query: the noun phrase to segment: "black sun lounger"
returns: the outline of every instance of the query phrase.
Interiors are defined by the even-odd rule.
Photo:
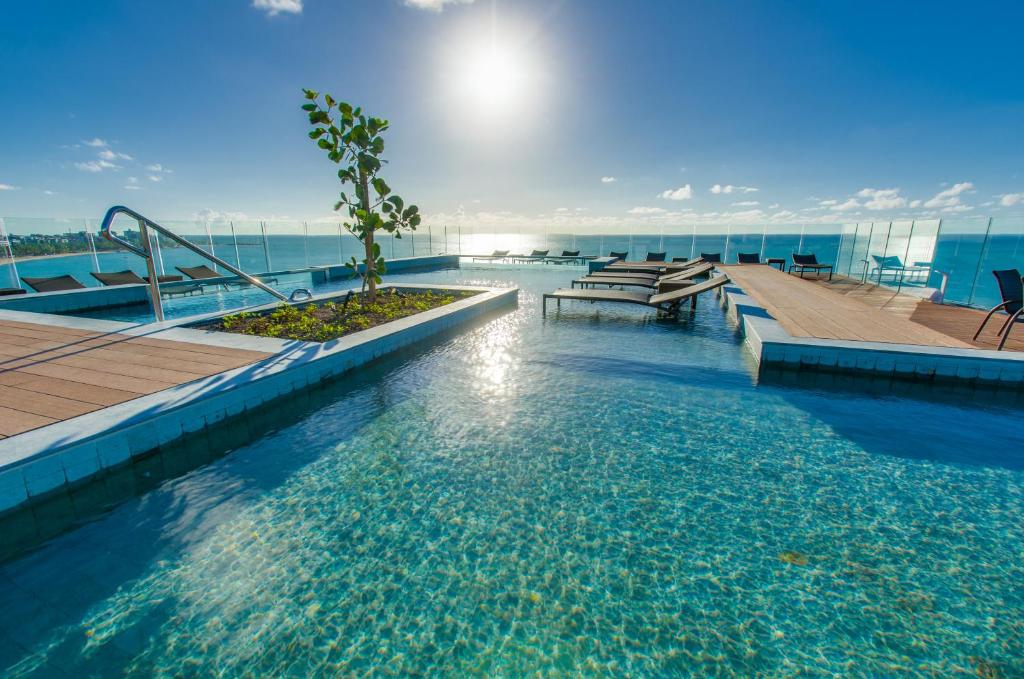
[[[798,270],[802,279],[805,270],[814,271],[819,277],[822,271],[827,270],[829,275],[829,280],[832,280],[833,265],[819,263],[814,254],[800,254],[794,253],[792,256],[793,263],[789,266],[789,273],[792,273],[794,269]]]
[[[503,259],[508,257],[510,250],[495,250],[492,255],[488,256],[481,256],[473,257],[471,261],[476,261],[480,260],[489,261],[496,259]]]
[[[586,276],[573,280],[571,287],[575,288],[578,284],[582,288],[600,286],[631,286],[651,288],[656,288],[660,291],[666,291],[678,287],[684,287],[692,284],[692,279],[710,272],[714,266],[710,264],[701,264],[689,269],[655,277],[638,274],[623,274],[619,276],[607,275],[603,276],[595,275]]]
[[[62,275],[53,277],[21,277],[21,280],[38,292],[51,292],[84,289],[86,286],[81,283],[71,275]]]
[[[125,271],[107,273],[95,272],[89,274],[99,281],[105,286],[113,286],[133,284],[148,284],[149,280],[148,277],[143,278],[139,276],[131,270],[123,270]],[[176,275],[161,275],[157,277],[159,283],[164,283],[175,282],[183,280],[182,276]]]
[[[718,275],[706,281],[669,292],[653,294],[615,290],[575,289],[559,289],[551,293],[544,294],[542,300],[542,313],[546,313],[547,299],[555,299],[559,305],[562,299],[595,302],[622,302],[642,305],[656,309],[660,312],[673,317],[678,316],[681,305],[688,301],[692,309],[696,309],[696,300],[701,293],[716,289],[730,282],[726,275]]]

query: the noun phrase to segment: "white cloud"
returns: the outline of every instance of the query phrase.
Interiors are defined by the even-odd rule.
[[[82,143],[87,146],[96,147],[107,147],[107,142],[99,137],[84,141]]]
[[[268,16],[275,16],[281,13],[286,13],[297,14],[302,12],[303,6],[303,0],[253,0],[252,5],[254,8],[265,11]]]
[[[1018,204],[1024,202],[1024,193],[1011,193],[1000,196],[1000,205],[1006,207],[1010,207]]]
[[[105,149],[99,152],[98,157],[104,160],[111,161],[118,159],[127,160],[133,160],[130,155],[118,152],[115,152],[109,149]]]
[[[954,207],[960,205],[960,197],[964,192],[973,191],[974,187],[973,183],[969,182],[960,182],[938,193],[932,198],[925,202],[924,206],[930,208],[943,208]]]
[[[19,187],[13,185],[2,183],[0,183],[0,191],[8,191],[17,190]]]
[[[667,211],[662,208],[655,207],[637,206],[639,207],[634,207],[629,210],[629,214],[638,215],[650,215],[663,214]]]
[[[947,213],[957,213],[969,211],[975,209],[971,206],[960,204],[956,204],[943,208],[940,212]]]
[[[442,11],[447,4],[472,4],[475,0],[404,0],[404,4],[409,7],[438,12]]]
[[[882,189],[864,188],[856,194],[858,197],[867,199],[864,203],[864,207],[873,210],[882,210],[893,209],[905,206],[907,203],[906,199],[899,195],[899,188],[887,189]]]
[[[48,196],[56,195],[57,192],[47,189],[42,191],[44,192],[43,193]]]
[[[92,173],[99,173],[106,169],[113,169],[119,167],[108,161],[102,159],[97,161],[75,162],[75,167],[81,171]]]
[[[861,207],[861,204],[854,198],[847,199],[847,201],[830,206],[829,210],[842,212],[849,211]]]
[[[774,203],[770,205],[769,204],[769,209],[776,209],[780,207],[780,204],[778,203]]]
[[[191,219],[203,222],[228,221],[247,221],[251,219],[250,216],[242,212],[223,212],[210,208],[206,208],[193,214]],[[337,222],[337,216],[326,217],[325,222]]]
[[[819,202],[819,207],[831,207],[837,205],[840,201],[833,199],[829,199],[827,200],[823,200]]]
[[[909,204],[910,209],[911,208],[919,208],[923,204],[923,200],[912,200]]]
[[[163,180],[164,179],[160,176],[156,175],[148,175],[148,179],[153,182],[159,182]]]
[[[128,178],[127,176],[127,181],[131,184],[137,184],[138,182],[138,178],[134,176],[129,176]]]
[[[555,211],[561,213],[568,212],[570,208],[564,207],[560,207],[555,209]]]
[[[123,187],[123,188],[127,190],[139,190],[142,188],[141,187],[135,184],[128,184]]]
[[[751,207],[760,205],[759,201],[740,201],[732,203],[732,206],[737,207]],[[773,206],[777,208],[777,205]]]
[[[617,182],[618,181],[616,177],[612,176],[603,176],[600,180],[601,182],[606,184],[613,183]]]
[[[747,193],[755,192],[760,190],[754,187],[715,184],[710,189],[711,193],[716,194]]]
[[[692,188],[690,184],[687,184],[677,189],[671,189],[664,191],[658,195],[662,198],[675,201],[688,200],[692,198],[693,194]]]

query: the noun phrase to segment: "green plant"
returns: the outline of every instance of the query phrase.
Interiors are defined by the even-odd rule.
[[[379,244],[374,241],[375,231],[383,230],[400,239],[402,229],[415,230],[421,219],[417,206],[406,206],[400,197],[393,194],[384,179],[378,175],[383,163],[384,142],[382,134],[390,126],[387,120],[366,116],[361,109],[339,101],[324,93],[322,106],[319,92],[303,89],[307,102],[302,107],[308,114],[309,123],[314,127],[308,134],[334,163],[344,166],[337,172],[343,188],[350,184],[355,188],[351,197],[343,190],[334,206],[336,212],[347,206],[351,221],[344,224],[345,228],[364,244],[365,258],[361,264],[353,257],[345,266],[351,268],[353,276],[362,275],[363,289],[372,303],[376,298],[376,287],[386,269]]]

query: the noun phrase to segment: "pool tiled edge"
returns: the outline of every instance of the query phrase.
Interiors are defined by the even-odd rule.
[[[488,314],[517,305],[518,289],[481,288],[462,286],[401,286],[394,287],[472,290],[483,291],[467,299],[322,344],[231,335],[181,327],[158,328],[154,337],[207,344],[224,343],[275,353],[270,358],[31,431],[0,441],[0,512],[6,512],[67,486],[79,484],[105,470],[125,463],[173,441],[295,391],[335,377],[388,354]],[[148,327],[105,321],[31,314],[38,319],[83,329],[98,329],[143,335]]]
[[[914,380],[990,385],[1018,389],[1024,388],[1024,356],[1018,352],[999,352],[992,350],[937,347],[862,341],[832,340],[792,336],[768,312],[736,285],[730,284],[723,289],[722,300],[728,315],[737,325],[760,368],[768,367],[807,371],[836,372]]]

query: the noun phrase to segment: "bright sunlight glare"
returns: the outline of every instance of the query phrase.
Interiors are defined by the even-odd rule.
[[[467,56],[460,84],[467,101],[484,111],[496,112],[515,103],[517,96],[523,95],[525,75],[522,60],[510,51],[494,46],[483,48],[479,53]]]

